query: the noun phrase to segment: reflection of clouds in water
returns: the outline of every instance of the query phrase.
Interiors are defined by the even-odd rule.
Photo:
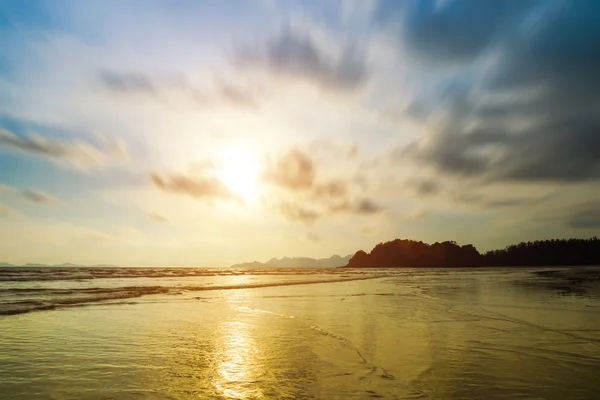
[[[260,386],[255,384],[258,379],[259,372],[257,368],[260,364],[258,355],[258,351],[249,325],[240,321],[227,321],[221,325],[222,337],[222,352],[219,357],[219,362],[217,368],[217,373],[214,378],[214,384],[218,392],[227,398],[239,399],[258,398],[262,398],[263,394]]]

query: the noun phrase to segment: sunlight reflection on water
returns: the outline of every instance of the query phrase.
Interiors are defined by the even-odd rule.
[[[217,368],[217,374],[215,378],[214,384],[218,392],[227,398],[241,399],[252,398],[262,398],[263,396],[261,389],[258,385],[252,385],[258,378],[255,366],[260,365],[258,358],[258,353],[255,342],[252,336],[251,329],[249,325],[243,322],[237,321],[229,321],[222,324],[220,328],[223,345],[222,353],[218,357],[220,362]]]

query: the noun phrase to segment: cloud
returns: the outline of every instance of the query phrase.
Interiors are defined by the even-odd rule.
[[[309,232],[306,234],[306,238],[311,241],[313,242],[317,242],[321,241],[321,236],[314,232]]]
[[[0,128],[0,148],[4,147],[8,149],[15,150],[28,154],[40,156],[51,160],[69,164],[81,168],[85,168],[91,165],[105,163],[110,160],[119,159],[123,159],[127,157],[127,148],[122,140],[108,139],[104,140],[104,146],[95,145],[79,139],[69,141],[56,139],[49,139],[37,134],[31,134],[26,137],[21,137]]]
[[[253,107],[257,105],[257,97],[255,93],[248,89],[220,79],[216,79],[216,92],[215,96],[222,101],[238,107]]]
[[[314,210],[309,209],[297,204],[283,201],[278,203],[277,206],[278,211],[289,221],[298,221],[309,225],[312,224],[323,216],[323,214]]]
[[[156,222],[163,223],[169,222],[169,220],[165,217],[159,214],[155,213],[152,213],[148,214],[149,219]]]
[[[44,203],[44,204],[56,202],[59,200],[57,198],[49,194],[42,191],[34,190],[25,190],[20,192],[24,197],[33,202],[38,203]]]
[[[372,214],[382,212],[383,208],[371,199],[365,198],[358,200],[352,208],[356,212],[360,214]]]
[[[312,159],[304,152],[298,149],[291,149],[288,153],[281,157],[274,163],[268,166],[264,174],[264,178],[266,181],[290,190],[297,190],[308,189],[312,187],[315,179],[316,173],[315,167]]]
[[[313,82],[324,88],[339,91],[351,91],[357,89],[367,80],[367,70],[364,60],[366,56],[352,46],[347,46],[341,50],[337,56],[332,56],[330,51],[320,48],[310,35],[297,33],[288,31],[283,33],[269,42],[264,48],[248,48],[240,49],[234,61],[238,67],[260,67],[279,75],[286,76]]]
[[[408,187],[413,189],[420,195],[435,195],[441,192],[443,188],[439,183],[433,180],[429,179],[413,179],[406,183]]]
[[[518,191],[527,189],[520,183],[510,188],[506,187],[504,182],[495,186],[487,185],[483,191],[481,185],[468,182],[456,182],[452,184],[447,183],[442,184],[439,179],[431,178],[412,178],[400,184],[397,190],[405,192],[407,190],[415,194],[419,197],[441,201],[442,205],[450,203],[455,205],[470,206],[482,209],[498,209],[502,208],[536,206],[541,204],[549,200],[555,196],[555,191],[548,192],[546,188],[544,193],[540,193],[541,189],[537,189],[533,193],[513,194],[515,192],[522,193]]]
[[[600,5],[594,1],[565,2],[456,0],[443,2],[413,0],[404,2],[383,1],[379,15],[386,24],[402,26],[403,34],[397,39],[405,44],[406,57],[428,71],[430,82],[414,98],[412,107],[422,110],[416,118],[422,125],[424,134],[396,155],[436,168],[438,173],[462,179],[475,179],[482,183],[503,182],[534,182],[541,181],[559,183],[600,179],[600,115],[598,111],[600,104],[600,58],[596,56],[600,43],[600,30],[597,17]]]
[[[436,0],[410,0],[406,1],[384,0],[380,4],[377,19],[385,24],[394,23],[398,18],[403,19],[401,31],[397,33],[406,47],[423,58],[442,62],[457,61],[468,61],[481,55],[510,32],[523,23],[527,13],[533,11],[536,0],[502,1],[455,0],[444,1]]]
[[[341,180],[332,181],[316,185],[313,190],[313,193],[316,198],[321,198],[325,197],[334,198],[345,198],[348,194],[349,189],[348,187],[348,183]]]
[[[356,143],[343,141],[336,141],[324,139],[316,140],[309,144],[308,149],[311,155],[317,159],[322,157],[325,158],[330,158],[334,157],[343,160],[355,160],[359,158],[360,154],[360,148]]]
[[[297,221],[307,224],[312,224],[321,219],[343,214],[365,215],[376,214],[384,210],[376,201],[365,196],[364,191],[355,185],[352,178],[340,178],[320,179],[315,161],[304,151],[298,148],[293,148],[274,161],[268,164],[264,174],[265,182],[279,190],[270,193],[271,203],[270,207],[276,210],[285,218],[290,221]]]
[[[98,78],[101,84],[111,91],[119,93],[135,93],[156,94],[157,89],[156,89],[155,84],[150,78],[143,74],[132,72],[124,72],[118,73],[113,71],[103,70],[98,73]]]
[[[136,72],[100,70],[97,74],[97,80],[104,87],[115,94],[147,96],[159,101],[163,101],[177,96],[186,101],[192,101],[197,104],[208,107],[217,105],[226,104],[241,108],[258,106],[258,97],[256,91],[249,87],[245,87],[219,77],[215,78],[212,86],[200,87],[192,83],[184,75],[165,76]]]
[[[591,204],[571,214],[567,219],[567,226],[572,228],[581,229],[596,229],[600,228],[600,204]]]
[[[15,216],[19,214],[17,211],[5,205],[1,204],[0,205],[0,216]]]
[[[368,215],[382,212],[384,209],[372,200],[367,198],[363,198],[352,201],[346,200],[340,203],[326,204],[321,203],[281,201],[277,203],[276,208],[287,220],[301,222],[310,225],[323,218],[341,214],[347,214]]]
[[[427,138],[426,144],[422,147],[418,142],[402,149],[400,157],[408,156],[434,166],[442,173],[464,177],[481,178],[485,181],[555,181],[564,182],[596,180],[600,177],[600,137],[597,133],[600,128],[600,119],[596,121],[575,120],[569,121],[549,121],[543,124],[536,124],[519,132],[509,132],[510,127],[501,130],[492,126],[483,126],[481,130],[470,131],[468,126],[456,126],[452,122],[442,128],[437,135]],[[468,123],[466,117],[464,124]]]
[[[527,206],[535,206],[540,204],[548,200],[552,195],[547,195],[545,196],[528,197],[526,196],[510,197],[498,199],[491,200],[487,200],[483,201],[483,205],[487,207],[496,208],[512,207]]]
[[[206,174],[201,176],[188,176],[181,174],[175,174],[161,175],[153,172],[150,176],[153,183],[160,189],[164,191],[188,195],[195,198],[209,200],[217,200],[215,199],[241,201],[239,197],[225,186],[217,177],[210,174]]]

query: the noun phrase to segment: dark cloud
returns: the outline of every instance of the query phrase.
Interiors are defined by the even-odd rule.
[[[600,24],[599,26],[600,2],[583,0],[585,1],[566,1],[542,2],[540,9],[525,16],[536,22],[529,29],[513,39],[505,50],[505,59],[496,76],[495,83],[511,87],[541,83],[549,83],[565,89],[572,88],[576,92],[581,91],[586,92],[594,90],[600,82],[597,71],[600,66],[598,51],[600,47]],[[593,81],[595,88],[588,87]]]
[[[47,193],[41,191],[35,190],[25,190],[21,192],[24,197],[33,202],[38,203],[52,203],[58,201],[55,197]]]
[[[364,214],[370,214],[382,212],[383,208],[371,199],[365,198],[358,201],[354,207],[354,209],[357,213]]]
[[[433,180],[411,180],[406,184],[411,188],[412,188],[420,195],[433,195],[437,194],[443,190],[442,186],[438,183]]]
[[[513,31],[525,22],[529,12],[535,9],[538,0],[451,0],[447,1],[433,0],[382,0],[379,5],[378,20],[384,24],[394,24],[398,19],[402,20],[400,36],[410,50],[425,58],[444,62],[453,61],[467,61],[477,57],[496,43],[506,39],[506,33]]]
[[[103,163],[111,159],[123,159],[128,157],[127,148],[122,141],[112,139],[104,141],[103,146],[97,145],[80,140],[74,140],[70,141],[55,139],[49,139],[36,134],[31,134],[26,137],[21,137],[0,128],[0,148],[3,147],[20,151],[24,153],[37,155],[58,161],[69,163],[80,167],[84,167],[93,164],[98,164]]]
[[[227,200],[242,201],[239,197],[225,186],[216,176],[207,174],[202,176],[188,176],[181,174],[160,175],[153,172],[150,176],[153,183],[159,188],[164,191],[188,195],[198,199],[211,200]]]
[[[464,69],[441,78],[436,93],[420,94],[413,103],[421,112],[415,117],[428,124],[429,116],[436,115],[436,124],[425,137],[398,152],[396,156],[411,156],[438,169],[440,173],[487,182],[507,181],[530,182],[536,181],[563,182],[595,180],[600,179],[600,76],[597,72],[600,68],[600,1],[499,1],[455,0],[442,2],[414,0],[393,6],[393,2],[382,2],[386,16],[400,17],[411,57],[435,59],[440,63],[459,60]],[[483,64],[480,55],[494,55],[494,65]],[[428,61],[420,65],[430,67],[432,63]]]
[[[274,73],[312,81],[325,88],[337,90],[353,90],[357,88],[366,80],[367,74],[364,55],[352,46],[346,46],[338,57],[331,57],[331,52],[318,48],[317,44],[307,35],[303,35],[296,33],[287,32],[269,42],[265,49],[255,48],[246,48],[241,50],[235,60],[236,65],[244,67],[263,67]]]
[[[496,127],[489,127],[489,132],[484,130],[468,132],[468,128],[448,125],[424,147],[420,147],[416,144],[405,148],[399,153],[405,156],[411,156],[436,166],[441,172],[466,177],[477,177],[489,181],[560,181],[564,182],[594,180],[600,178],[600,118],[597,122],[581,120],[565,121],[550,121],[541,125],[537,124],[521,132],[495,131]]]

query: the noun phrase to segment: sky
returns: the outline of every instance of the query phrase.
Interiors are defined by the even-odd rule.
[[[600,2],[593,0],[563,1],[541,0],[422,0],[200,1],[122,0],[84,1],[0,0],[0,261],[17,264],[70,262],[84,264],[224,266],[240,262],[287,256],[325,257],[350,254],[394,238],[470,243],[483,251],[526,240],[595,236],[600,230]]]

